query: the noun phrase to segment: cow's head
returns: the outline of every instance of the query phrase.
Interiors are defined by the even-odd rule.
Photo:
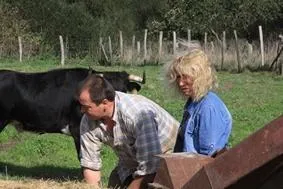
[[[146,76],[145,72],[143,72],[143,77],[142,77],[135,75],[126,73],[128,72],[122,71],[110,71],[100,72],[96,71],[89,67],[89,74],[97,74],[109,81],[113,86],[115,90],[125,92],[136,93],[141,89],[141,85],[139,84],[145,84]]]

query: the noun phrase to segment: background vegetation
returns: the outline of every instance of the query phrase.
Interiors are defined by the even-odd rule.
[[[19,0],[15,1],[9,0],[1,0],[0,5],[0,29],[1,33],[0,38],[0,57],[10,56],[17,53],[18,45],[18,36],[22,36],[25,43],[24,47],[26,52],[30,55],[51,56],[58,55],[59,49],[58,36],[62,35],[67,45],[69,57],[82,57],[91,56],[95,58],[99,50],[98,45],[99,37],[107,38],[111,36],[114,45],[118,46],[118,32],[123,31],[124,39],[130,41],[124,46],[131,45],[131,37],[135,34],[137,39],[142,38],[144,29],[148,29],[148,38],[157,38],[160,31],[164,31],[164,39],[172,39],[172,31],[176,31],[178,37],[187,38],[187,29],[191,29],[192,39],[203,41],[205,31],[211,34],[211,29],[220,34],[222,31],[226,31],[228,39],[233,39],[233,30],[237,30],[239,38],[244,38],[250,41],[258,38],[258,25],[262,25],[264,29],[264,39],[270,38],[277,39],[279,33],[282,33],[283,21],[283,4],[282,0],[249,0],[251,1],[239,0],[230,1],[222,0],[145,0],[141,1],[137,0],[106,0],[102,1],[94,0],[64,0],[60,1],[52,0]],[[210,39],[214,37],[213,35],[208,35]]]

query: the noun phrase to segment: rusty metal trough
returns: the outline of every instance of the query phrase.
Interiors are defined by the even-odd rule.
[[[283,188],[283,116],[280,116],[250,136],[234,147],[214,158],[204,156],[195,154],[181,153],[161,155],[161,162],[155,178],[154,183],[150,184],[151,188],[167,188],[202,189],[221,189],[225,188],[230,189],[266,189],[270,188],[272,189]]]

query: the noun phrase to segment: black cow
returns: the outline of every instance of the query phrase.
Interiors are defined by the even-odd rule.
[[[43,133],[70,133],[74,139],[77,151],[79,151],[79,125],[82,115],[80,111],[80,107],[78,102],[75,98],[75,93],[79,83],[85,79],[90,74],[100,74],[110,82],[116,90],[124,92],[136,90],[140,90],[141,86],[136,82],[144,83],[145,77],[141,78],[137,76],[130,75],[126,72],[99,72],[92,70],[81,68],[75,68],[71,69],[59,69],[46,72],[36,73],[25,73],[8,70],[0,70],[0,133],[6,125],[12,121],[16,121],[20,123],[21,129],[34,132]]]

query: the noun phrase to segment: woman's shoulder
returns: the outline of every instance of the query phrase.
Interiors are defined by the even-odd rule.
[[[223,101],[221,99],[215,92],[209,91],[203,98],[201,101],[201,106],[204,107],[202,106],[209,107],[217,107],[221,104],[223,104]]]

